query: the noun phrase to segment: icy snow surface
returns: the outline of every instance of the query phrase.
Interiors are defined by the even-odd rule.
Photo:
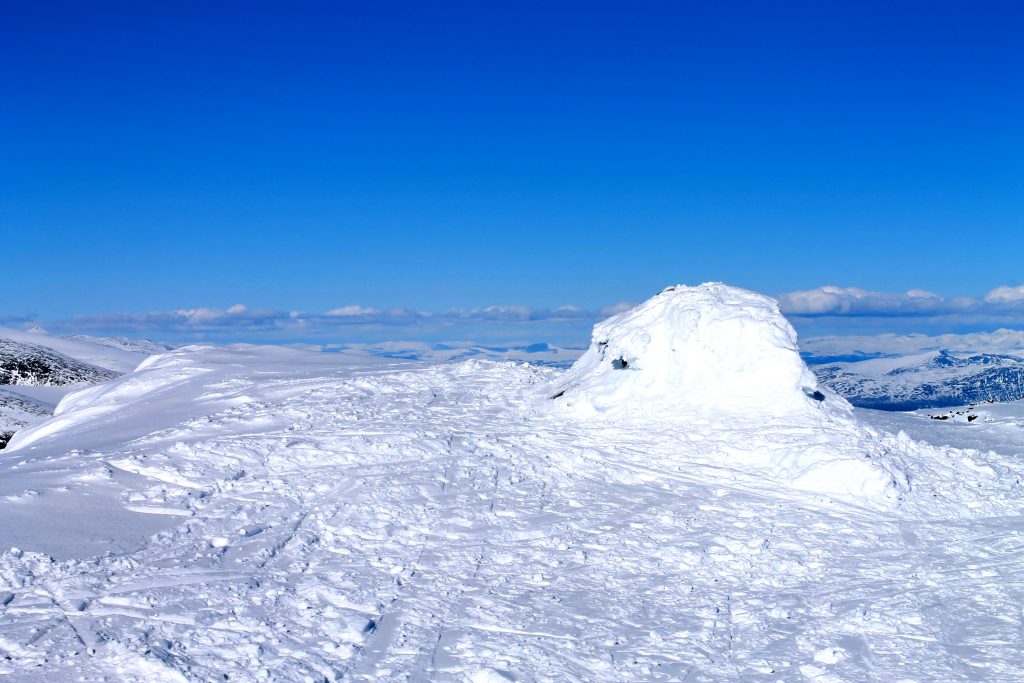
[[[976,451],[931,445],[873,427],[834,394],[818,391],[796,355],[795,338],[770,300],[719,284],[671,291],[597,328],[594,348],[569,373],[520,363],[473,361],[441,365],[268,347],[186,347],[152,358],[131,374],[66,397],[53,420],[18,433],[0,461],[0,547],[19,546],[0,555],[0,675],[13,680],[93,680],[842,681],[1022,680],[1022,540],[1020,442],[996,434]],[[924,435],[955,436],[946,422],[906,416]]]

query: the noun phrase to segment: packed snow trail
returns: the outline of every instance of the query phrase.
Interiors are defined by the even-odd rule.
[[[126,680],[775,681],[1022,680],[1024,523],[1017,456],[930,446],[873,429],[843,413],[820,413],[815,398],[782,415],[688,415],[686,419],[574,418],[551,399],[563,373],[522,364],[472,361],[438,367],[263,347],[190,347],[156,357],[132,374],[69,398],[53,421],[18,435],[0,459],[0,514],[33,528],[0,528],[2,548],[16,535],[23,547],[0,556],[0,674],[12,680]],[[837,486],[833,479],[800,482],[803,469],[853,462],[857,453],[907,477],[903,490]],[[92,506],[86,519],[73,518],[83,501]]]

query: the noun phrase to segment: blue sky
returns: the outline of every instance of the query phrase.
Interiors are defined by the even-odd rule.
[[[0,25],[0,89],[0,236],[5,250],[0,322],[136,319],[151,312],[229,310],[324,313],[348,305],[435,313],[515,306],[547,312],[569,303],[593,314],[619,301],[639,301],[668,284],[720,280],[775,295],[833,285],[879,293],[862,301],[922,288],[948,301],[970,296],[979,307],[926,312],[892,308],[824,311],[881,328],[965,328],[1021,324],[1022,316],[985,309],[986,292],[1024,282],[1024,40],[1024,12],[1017,3],[873,2],[745,3],[260,3],[14,2]]]

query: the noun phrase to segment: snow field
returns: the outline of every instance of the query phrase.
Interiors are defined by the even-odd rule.
[[[152,358],[130,375],[67,397],[53,420],[19,433],[0,460],[0,547],[22,546],[0,554],[0,674],[13,680],[328,681],[851,681],[1022,680],[1024,555],[1019,452],[933,446],[864,422],[867,415],[817,387],[796,354],[795,337],[769,299],[718,284],[673,290],[597,329],[593,348],[567,373],[525,364],[473,361],[438,366],[265,347],[189,347]]]
[[[1010,463],[997,459],[990,470],[949,477],[962,453],[879,434],[921,479],[902,499],[874,507],[792,488],[781,478],[733,462],[729,448],[747,438],[775,442],[781,452],[815,437],[781,423],[768,435],[757,419],[676,431],[558,418],[536,408],[536,393],[558,374],[524,365],[483,362],[429,368],[345,366],[339,360],[285,351],[193,349],[172,353],[151,368],[166,367],[175,399],[151,403],[130,384],[132,419],[109,412],[27,443],[3,459],[5,487],[15,485],[21,472],[52,465],[48,487],[18,506],[74,494],[76,485],[103,494],[94,481],[109,481],[110,507],[160,522],[161,529],[122,552],[61,561],[33,552],[8,551],[0,562],[0,672],[22,681],[78,674],[86,680],[348,680],[932,680],[956,678],[1019,679],[1020,587],[1020,523],[1005,515],[1017,505]],[[39,519],[38,537],[61,537],[61,523]],[[84,449],[69,463],[64,444],[72,441],[104,447]]]

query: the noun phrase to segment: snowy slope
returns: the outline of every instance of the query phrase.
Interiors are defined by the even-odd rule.
[[[40,345],[0,338],[0,450],[4,447],[14,432],[32,424],[38,423],[51,415],[57,402],[71,389],[98,383],[117,377],[119,373],[80,361]]]
[[[330,354],[269,347],[186,347],[152,358],[130,375],[67,396],[51,421],[19,433],[0,462],[0,547],[19,546],[0,555],[0,674],[15,680],[506,680],[697,681],[1022,680],[1023,576],[1014,569],[1024,558],[1019,442],[1003,439],[973,451],[923,443],[879,428],[871,411],[853,411],[832,392],[816,389],[773,302],[741,290],[713,285],[678,289],[595,331],[595,345],[569,373],[527,364],[473,360],[441,366],[356,353]],[[760,355],[755,365],[713,349],[738,325],[746,334],[731,345]],[[926,437],[950,434],[950,423],[907,415]],[[667,312],[677,324],[640,328]],[[702,347],[701,367],[681,367]]]
[[[1024,400],[1016,402],[973,405],[936,409],[923,409],[912,412],[885,412],[870,410],[859,411],[863,417],[891,431],[903,431],[915,438],[937,440],[962,448],[985,450],[992,448],[1024,455]]]
[[[44,402],[0,386],[0,449],[4,448],[14,432],[27,426],[44,420],[52,414],[54,407]]]
[[[14,432],[41,421],[51,415],[60,399],[73,389],[106,381],[132,369],[147,357],[147,341],[135,348],[130,344],[122,344],[116,339],[84,338],[72,339],[50,335],[41,330],[23,331],[0,328],[0,450],[4,447]]]

